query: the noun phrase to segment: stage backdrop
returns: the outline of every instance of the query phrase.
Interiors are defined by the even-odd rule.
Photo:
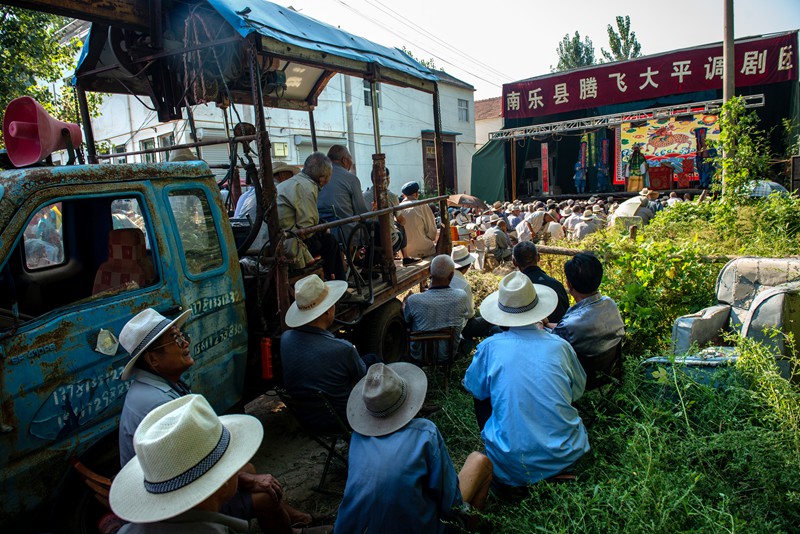
[[[637,123],[623,123],[621,127],[620,152],[620,159],[624,168],[632,152],[634,144],[638,143],[651,168],[666,167],[671,168],[678,180],[688,180],[688,175],[694,174],[698,132],[704,131],[706,142],[712,144],[718,141],[720,132],[717,115],[696,114],[691,119],[681,116],[681,121],[674,117],[648,120]],[[661,183],[661,177],[670,173],[665,170],[650,171],[652,189],[669,189],[669,183]],[[659,183],[653,183],[654,176]],[[682,188],[689,185],[681,183]]]

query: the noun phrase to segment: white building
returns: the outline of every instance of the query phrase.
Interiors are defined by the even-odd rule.
[[[406,181],[417,180],[432,193],[436,166],[433,145],[433,96],[426,93],[380,83],[377,99],[382,152],[386,154],[386,164],[391,172],[390,189],[396,193]],[[335,143],[350,147],[363,190],[369,186],[374,148],[372,100],[368,83],[358,78],[336,74],[321,94],[314,116],[319,151],[326,151]],[[189,122],[185,119],[160,124],[155,114],[133,96],[111,95],[104,100],[99,117],[93,120],[95,140],[116,153],[130,152],[191,142]],[[452,192],[469,192],[472,156],[475,151],[474,87],[443,72],[438,72],[447,188]],[[309,117],[307,112],[270,108],[267,112],[267,125],[272,145],[273,163],[302,164],[312,150]],[[198,140],[214,140],[227,138],[222,110],[212,104],[193,108]],[[229,159],[228,145],[201,147],[201,155],[210,165],[227,163]],[[117,162],[163,161],[169,157],[165,154],[118,157]],[[235,106],[242,122],[254,123],[254,111],[248,106]],[[230,129],[240,121],[233,109],[228,109]]]
[[[493,98],[480,100],[475,102],[476,145],[479,148],[488,142],[490,133],[503,129],[502,104],[502,97],[495,97]]]

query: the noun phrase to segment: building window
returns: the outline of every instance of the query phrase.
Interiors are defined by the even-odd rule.
[[[174,135],[172,133],[160,136],[159,135],[158,140],[159,148],[165,148],[169,147],[174,146],[175,142],[174,139]],[[164,152],[158,152],[158,161],[168,161],[170,152],[166,151]]]
[[[155,139],[148,139],[139,142],[141,151],[155,149]],[[142,160],[146,163],[156,163],[156,157],[154,153],[148,153],[142,155]]]
[[[370,87],[370,82],[367,80],[363,80],[364,92],[364,100],[365,106],[372,107],[372,93]],[[375,89],[377,101],[377,107],[381,109],[381,93],[380,82],[375,82]]]
[[[468,100],[462,99],[458,99],[458,120],[461,122],[469,122],[469,104]]]
[[[115,145],[113,151],[116,154],[124,154],[126,151],[126,145]],[[125,155],[114,158],[114,162],[117,164],[127,164],[127,157]]]

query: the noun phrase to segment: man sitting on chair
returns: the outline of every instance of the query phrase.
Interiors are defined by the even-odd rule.
[[[316,275],[310,275],[298,281],[295,286],[295,301],[286,313],[285,322],[291,329],[281,335],[281,359],[285,389],[292,395],[309,395],[321,390],[326,395],[342,420],[346,420],[346,410],[347,400],[353,387],[366,373],[365,358],[372,364],[377,360],[373,354],[362,358],[352,343],[335,337],[329,330],[335,319],[335,303],[346,293],[347,283],[343,281],[332,281],[324,282]],[[305,423],[321,431],[336,429],[336,423],[328,413],[299,414]]]
[[[427,291],[415,294],[409,292],[404,299],[403,306],[405,319],[412,331],[426,331],[437,330],[451,327],[455,328],[455,344],[461,339],[461,332],[465,325],[469,311],[469,303],[467,294],[461,289],[451,288],[450,284],[454,276],[455,265],[450,255],[437,255],[430,264],[431,284]],[[411,342],[411,358],[420,362],[422,358],[422,348],[418,342]],[[438,360],[443,362],[449,360],[453,355],[446,354],[446,344],[440,342]]]
[[[602,355],[615,347],[624,337],[624,324],[617,306],[611,298],[600,295],[598,291],[603,275],[603,266],[593,254],[579,253],[564,264],[568,292],[575,298],[576,304],[569,308],[557,324],[549,323],[553,333],[569,342],[575,351],[584,369],[595,366],[587,365],[587,361]],[[611,369],[602,369],[598,371],[610,373]],[[593,377],[588,375],[587,380],[592,383]],[[608,365],[613,364],[613,360],[609,360]],[[587,384],[588,389],[593,384]]]

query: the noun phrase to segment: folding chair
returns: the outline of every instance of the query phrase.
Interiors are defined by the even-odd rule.
[[[335,450],[339,440],[349,443],[351,431],[336,411],[324,392],[318,391],[312,394],[294,395],[282,388],[276,386],[275,391],[295,418],[303,431],[305,433],[327,451],[326,460],[319,483],[313,490],[323,493],[335,495],[340,495],[340,493],[325,489],[324,484],[333,458],[339,460],[346,468],[348,464],[347,458]],[[334,429],[320,429],[309,423],[305,415],[310,413],[321,413],[330,415],[331,419],[334,423]]]
[[[421,352],[423,365],[435,367],[439,366],[444,368],[444,379],[445,395],[449,390],[449,378],[455,353],[457,347],[456,338],[456,331],[455,327],[441,328],[443,329],[424,331],[408,331],[409,353],[412,342],[416,342],[421,344]],[[445,349],[447,357],[445,361],[440,361],[439,356],[441,343],[445,343]]]

